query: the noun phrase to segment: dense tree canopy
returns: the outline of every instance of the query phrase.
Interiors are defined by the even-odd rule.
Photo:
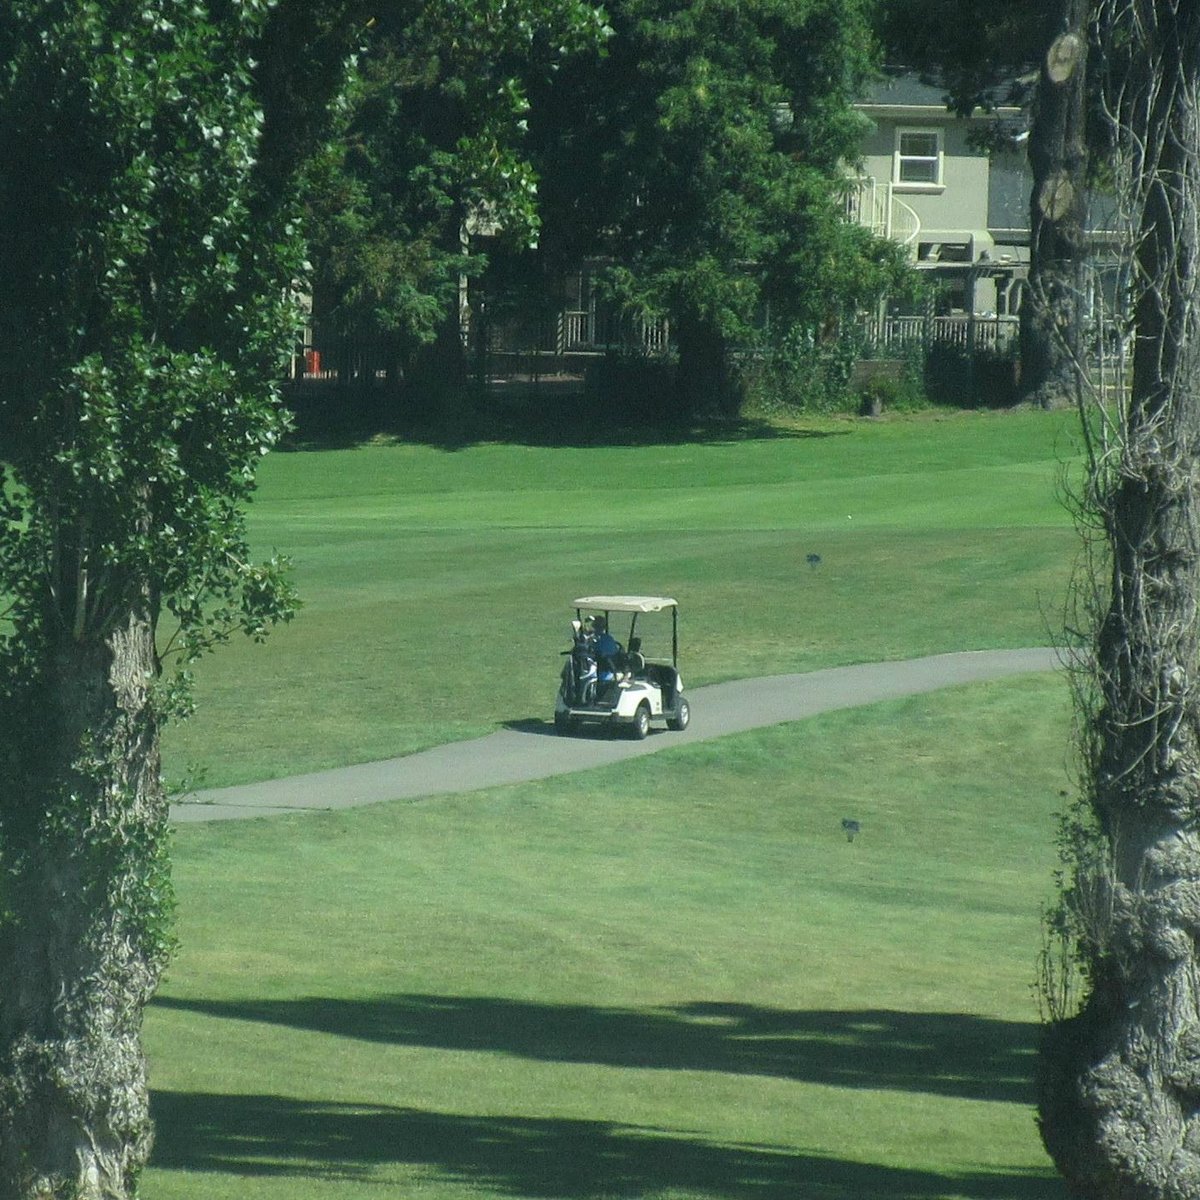
[[[1034,0],[886,0],[879,7],[879,31],[887,54],[895,63],[919,70],[945,87],[951,107],[963,114],[993,106],[998,99],[1027,102],[1038,64],[1055,35],[1060,17],[1059,6]]]
[[[602,41],[606,31],[603,9],[580,0],[437,0],[390,0],[376,5],[343,129],[320,165],[311,204],[316,300],[326,327],[374,331],[390,336],[397,366],[442,334],[444,353],[423,382],[427,389],[455,383],[459,279],[481,271],[487,258],[474,252],[466,230],[481,227],[499,231],[510,245],[529,245],[538,230],[536,182],[524,145],[530,82],[553,71],[571,53]]]
[[[590,255],[612,261],[607,283],[614,298],[629,311],[670,317],[679,347],[682,401],[689,408],[731,404],[728,354],[731,344],[747,341],[768,313],[780,330],[801,322],[815,328],[867,299],[881,287],[895,263],[894,253],[842,219],[839,189],[846,163],[856,157],[863,126],[853,107],[875,62],[866,5],[853,0],[759,0],[751,5],[728,0],[621,0],[610,7],[613,34],[602,51],[571,62],[535,100],[530,119],[537,142],[545,225],[543,248],[547,258],[564,264]]]
[[[412,393],[431,394],[458,383],[460,282],[485,268],[478,232],[506,254],[538,243],[544,279],[595,259],[612,263],[606,281],[616,302],[630,312],[670,316],[691,407],[729,402],[728,347],[758,337],[767,314],[777,330],[831,328],[840,313],[875,295],[896,270],[896,253],[842,220],[840,190],[846,163],[856,156],[862,124],[852,108],[874,63],[875,46],[862,0],[755,1],[621,0],[602,9],[574,0],[526,0],[521,5],[395,1],[379,7],[343,137],[325,163],[316,200],[316,297],[323,328],[387,332],[396,364],[408,363]],[[432,343],[442,352],[423,374],[418,347]]]

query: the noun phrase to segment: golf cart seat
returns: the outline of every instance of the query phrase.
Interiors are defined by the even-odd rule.
[[[636,678],[646,670],[646,662],[644,656],[640,653],[641,639],[633,636],[630,640],[629,646],[623,657],[622,665],[625,672]]]

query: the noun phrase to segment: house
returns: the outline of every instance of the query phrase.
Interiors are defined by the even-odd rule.
[[[859,159],[848,170],[845,201],[846,218],[902,245],[916,270],[929,285],[917,310],[886,303],[863,319],[865,339],[872,351],[888,355],[907,346],[949,343],[970,351],[1007,350],[1016,343],[1021,305],[1029,268],[1031,175],[1027,160],[1028,113],[1004,102],[965,118],[947,109],[944,89],[924,83],[910,71],[887,72],[855,106],[865,119]],[[595,280],[605,261],[585,261],[532,308],[526,296],[518,306],[489,299],[486,322],[471,313],[464,280],[459,296],[464,345],[473,338],[481,362],[492,358],[492,369],[551,374],[579,368],[579,361],[615,349],[662,356],[670,351],[671,331],[668,322],[625,318],[602,299]],[[1094,316],[1115,311],[1122,290],[1115,257],[1098,254],[1093,275]],[[1097,249],[1116,241],[1101,231],[1116,224],[1104,214],[1092,222]],[[494,231],[494,221],[477,220],[470,232],[478,237]],[[304,377],[314,377],[312,364],[305,363]]]
[[[965,118],[947,110],[944,92],[906,72],[892,72],[876,83],[856,108],[867,120],[859,160],[850,178],[846,196],[846,217],[905,247],[915,268],[931,283],[928,305],[919,312],[890,311],[887,305],[867,319],[867,340],[890,347],[933,339],[978,347],[1004,348],[1016,339],[1021,295],[1029,264],[1029,203],[1031,180],[1025,153],[1026,112],[1008,104]],[[587,351],[616,344],[612,323],[598,306],[587,266],[569,284],[570,299],[559,319],[558,349]],[[652,353],[667,349],[664,329],[644,343]]]
[[[1003,349],[1015,341],[1022,297],[1029,270],[1031,174],[1027,160],[1028,114],[1021,108],[1001,103],[965,118],[947,109],[944,90],[924,83],[911,73],[893,71],[876,83],[857,108],[870,122],[847,196],[847,217],[904,246],[913,265],[931,285],[926,311],[920,314],[884,310],[868,320],[868,337],[877,344],[893,346],[931,338],[979,348]],[[1093,195],[1089,223],[1094,254],[1090,270],[1090,309],[1094,319],[1116,310],[1121,271],[1113,251],[1116,223],[1111,203]]]
[[[947,110],[944,92],[905,72],[892,72],[876,83],[856,108],[867,119],[860,160],[850,178],[846,196],[847,218],[905,246],[915,267],[935,286],[930,291],[933,310],[910,313],[883,310],[867,318],[867,341],[892,347],[934,339],[975,347],[1003,347],[1015,340],[1022,286],[1028,274],[1030,178],[1024,144],[1026,114],[1020,107],[1000,106],[965,119]],[[666,321],[634,328],[599,300],[592,277],[605,263],[588,262],[564,281],[562,304],[553,324],[530,339],[546,354],[594,353],[618,347],[658,354],[668,351],[670,332]],[[518,341],[513,329],[496,325],[492,331],[496,351],[511,350]]]
[[[1011,336],[1029,263],[1029,201],[1031,181],[1024,151],[1024,112],[1011,105],[964,118],[947,109],[943,91],[907,74],[892,74],[877,83],[857,107],[870,123],[848,195],[846,215],[878,234],[903,244],[914,266],[931,285],[936,318],[991,318],[1002,341]],[[892,329],[893,337],[903,335],[902,324]]]

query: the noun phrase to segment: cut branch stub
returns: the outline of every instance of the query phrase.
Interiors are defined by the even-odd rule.
[[[1083,40],[1077,33],[1067,32],[1055,39],[1047,53],[1046,62],[1046,76],[1052,83],[1060,85],[1068,81],[1078,68],[1083,58],[1084,46]]]
[[[1076,203],[1077,195],[1076,188],[1065,171],[1059,171],[1049,177],[1043,185],[1038,195],[1038,203],[1040,211],[1047,220],[1057,222],[1063,220],[1073,209]]]

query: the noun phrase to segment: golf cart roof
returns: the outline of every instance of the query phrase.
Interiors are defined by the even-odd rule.
[[[577,609],[596,609],[609,612],[651,613],[677,607],[676,600],[668,597],[613,595],[597,595],[577,598],[573,603]]]

